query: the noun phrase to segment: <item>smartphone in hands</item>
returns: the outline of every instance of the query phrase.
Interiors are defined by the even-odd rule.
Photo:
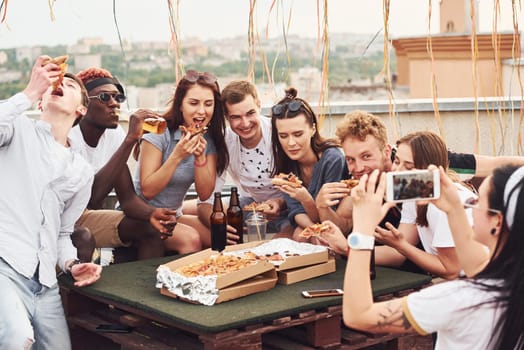
[[[440,177],[438,169],[433,170],[416,170],[393,172],[386,173],[386,201],[391,202],[400,202],[437,199],[440,195]]]
[[[306,298],[326,297],[333,296],[342,296],[343,294],[343,290],[341,289],[325,289],[323,290],[314,290],[302,291],[302,296]]]

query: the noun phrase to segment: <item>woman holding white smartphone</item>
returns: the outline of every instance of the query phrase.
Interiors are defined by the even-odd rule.
[[[446,214],[433,204],[417,205],[415,200],[426,195],[415,195],[413,199],[395,200],[403,202],[402,207],[400,225],[396,228],[388,222],[385,229],[377,226],[375,233],[377,240],[395,250],[400,254],[411,261],[423,270],[435,275],[448,279],[458,278],[461,270]],[[458,176],[448,170],[448,155],[447,148],[443,140],[437,134],[427,131],[409,133],[397,142],[397,149],[393,167],[394,171],[412,172],[415,183],[423,183],[420,179],[424,179],[417,170],[426,169],[431,164],[443,167],[452,179],[457,187],[460,200],[463,204],[468,198],[476,198],[476,195],[460,183]],[[385,256],[380,252],[376,252],[376,265],[388,265],[388,261],[382,261],[381,257]],[[433,189],[438,188],[438,183],[432,180],[424,182],[434,184]],[[424,249],[419,249],[416,245],[419,241]],[[468,217],[471,223],[471,213],[468,213]],[[382,251],[389,247],[381,247]],[[428,173],[432,176],[433,172]]]
[[[385,188],[385,174],[380,177],[377,170],[369,176],[365,175],[358,186],[352,190],[353,204],[354,232],[348,237],[355,235],[363,242],[360,249],[352,248],[349,254],[344,281],[343,314],[344,323],[349,327],[375,333],[418,333],[423,335],[437,332],[436,349],[524,349],[524,321],[522,315],[524,311],[522,274],[524,263],[522,252],[524,248],[524,167],[507,166],[493,170],[493,174],[485,179],[479,189],[479,196],[476,203],[468,203],[468,207],[472,208],[474,225],[470,225],[456,186],[441,166],[440,170],[441,196],[432,203],[445,213],[451,227],[461,265],[470,278],[451,281],[435,285],[401,298],[374,303],[369,276],[369,261],[374,241],[374,231],[390,204],[382,204]],[[332,231],[338,231],[337,226],[330,224]]]

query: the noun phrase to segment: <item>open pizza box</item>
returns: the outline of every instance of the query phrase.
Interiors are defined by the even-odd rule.
[[[327,248],[305,243],[301,243],[282,238],[265,241],[259,241],[229,246],[225,250],[226,253],[238,251],[248,251],[252,249],[257,252],[261,251],[269,254],[278,252],[280,256],[284,258],[284,261],[274,262],[278,277],[279,284],[290,284],[333,272],[336,270],[334,259],[329,259],[329,254]],[[263,249],[264,245],[268,245],[268,250]]]
[[[255,264],[243,267],[238,270],[215,276],[211,278],[213,293],[218,292],[212,299],[199,300],[188,297],[186,299],[184,292],[178,292],[174,293],[163,285],[160,290],[161,294],[180,299],[186,301],[196,303],[201,303],[207,305],[211,305],[241,297],[247,295],[273,288],[276,284],[277,280],[277,275],[274,265],[266,261],[259,261]],[[206,259],[219,254],[219,253],[210,249],[207,249],[182,258],[174,260],[159,266],[158,271],[166,268],[173,273],[180,267],[192,264]],[[191,283],[184,288],[192,288]],[[203,281],[199,279],[199,284]]]

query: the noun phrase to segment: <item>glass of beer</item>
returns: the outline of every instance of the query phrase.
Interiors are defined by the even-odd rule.
[[[164,118],[157,116],[153,116],[155,117],[149,117],[145,118],[143,124],[142,129],[145,131],[157,134],[163,134],[167,127],[167,123],[165,119]]]

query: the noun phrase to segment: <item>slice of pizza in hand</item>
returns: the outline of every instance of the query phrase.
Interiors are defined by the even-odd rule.
[[[359,180],[357,179],[348,179],[344,180],[339,181],[343,183],[348,187],[349,191],[350,190],[355,187],[359,184]]]
[[[316,237],[320,236],[322,232],[329,230],[329,225],[325,224],[313,224],[313,225],[306,227],[299,235],[300,237],[307,238]]]
[[[263,211],[271,209],[271,207],[269,204],[265,203],[259,203],[253,202],[243,207],[243,210],[246,211]]]
[[[302,181],[292,172],[288,174],[284,173],[280,173],[277,175],[271,180],[273,185],[278,186],[287,185],[295,188],[299,188],[302,187]]]
[[[67,63],[66,63],[69,57],[68,55],[62,55],[64,56],[59,56],[51,59],[44,62],[44,65],[49,63],[53,63],[57,65],[60,69],[60,74],[57,80],[53,82],[52,86],[52,90],[53,92],[57,92],[62,89],[60,88],[65,74],[68,66]]]
[[[187,127],[183,125],[180,125],[179,129],[183,132],[183,134],[189,133],[191,135],[190,138],[192,138],[197,135],[202,134],[203,134],[207,131],[208,127],[206,126],[202,126],[195,124],[190,125],[192,126]]]

